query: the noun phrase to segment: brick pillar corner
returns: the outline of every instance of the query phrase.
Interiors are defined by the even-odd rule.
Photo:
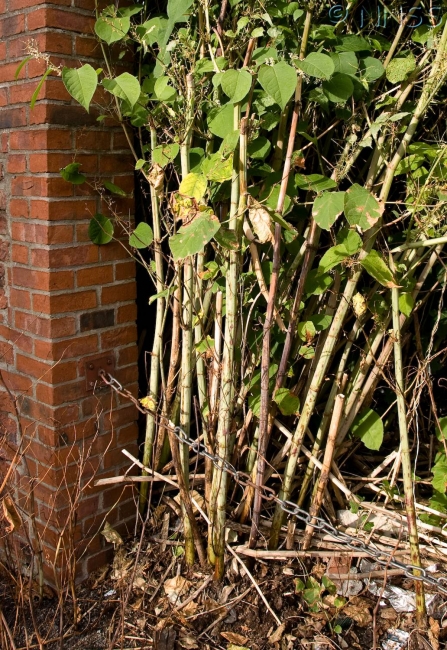
[[[82,578],[105,561],[109,546],[98,530],[106,519],[123,532],[135,519],[135,494],[123,485],[95,488],[93,479],[120,475],[129,464],[121,449],[137,453],[136,409],[108,389],[93,393],[86,385],[85,366],[99,357],[113,358],[116,378],[129,390],[137,394],[136,293],[134,264],[118,241],[99,248],[90,242],[87,232],[90,218],[104,207],[92,187],[71,185],[60,178],[59,169],[76,160],[90,180],[101,177],[130,190],[133,186],[133,162],[119,127],[103,126],[70,99],[57,75],[48,76],[33,110],[29,107],[30,98],[46,67],[44,61],[32,60],[25,65],[16,81],[15,73],[30,40],[57,65],[77,66],[86,61],[99,68],[100,50],[93,35],[94,0],[0,0],[0,105],[0,371],[0,485],[18,449],[23,455],[8,484],[28,526],[34,520],[43,549],[45,575],[51,583],[55,580],[54,566],[67,566],[76,552],[78,559],[78,576]],[[131,199],[116,200],[115,209],[128,217],[134,208]],[[63,533],[63,541],[56,559],[55,552]],[[69,523],[75,526],[68,535]]]

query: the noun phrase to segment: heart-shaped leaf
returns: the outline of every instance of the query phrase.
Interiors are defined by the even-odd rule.
[[[351,226],[358,226],[363,230],[367,230],[377,222],[383,211],[383,207],[374,196],[367,190],[358,184],[354,184],[346,192],[344,209],[345,215]]]
[[[135,229],[133,233],[129,236],[129,245],[134,248],[141,249],[147,248],[152,243],[153,239],[153,232],[151,227],[145,222],[141,222]]]
[[[351,430],[354,435],[362,440],[362,441],[367,448],[373,450],[379,450],[383,440],[384,430],[382,421],[379,415],[373,410],[370,409],[358,415],[351,426]]]
[[[221,79],[221,86],[223,91],[230,99],[232,103],[237,103],[244,99],[250,90],[252,81],[252,78],[250,74],[247,70],[240,70],[230,69],[224,73]]]
[[[264,90],[268,93],[283,110],[294,93],[297,81],[296,69],[282,61],[272,66],[262,65],[259,70],[259,81]]]
[[[127,16],[117,17],[108,16],[103,14],[96,22],[94,29],[98,37],[109,45],[123,39],[127,34],[130,28],[130,17]]]
[[[126,72],[113,79],[104,79],[101,84],[110,92],[121,99],[125,100],[129,104],[131,108],[135,105],[139,98],[141,93],[140,85],[136,77]]]
[[[372,250],[363,260],[359,260],[364,269],[375,279],[381,284],[386,287],[389,288],[397,287],[393,274],[383,258],[378,251]]]
[[[198,201],[203,198],[206,191],[207,186],[207,182],[206,177],[202,174],[198,174],[193,172],[189,172],[182,181],[179,188],[179,192],[181,195],[190,197],[195,199]]]
[[[108,218],[101,214],[96,214],[91,220],[89,225],[88,232],[90,239],[94,244],[101,245],[107,244],[112,240],[114,229],[112,221]]]
[[[316,222],[322,229],[329,230],[335,222],[337,218],[344,210],[344,200],[345,192],[329,192],[325,191],[315,199],[312,211],[312,215]]]
[[[180,228],[178,233],[170,238],[169,243],[174,261],[180,260],[203,251],[204,247],[212,238],[220,228],[220,223],[216,216],[209,212],[203,212],[189,224]]]
[[[86,64],[81,67],[75,69],[64,67],[62,71],[62,79],[65,86],[70,95],[84,107],[87,112],[89,112],[89,107],[98,83],[98,77],[96,72],[91,65]]]
[[[309,76],[325,80],[329,80],[335,70],[335,65],[332,59],[327,55],[321,53],[311,52],[303,61],[296,61],[296,66]]]

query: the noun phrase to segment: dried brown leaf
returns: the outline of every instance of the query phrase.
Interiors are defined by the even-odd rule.
[[[242,635],[237,633],[229,632],[220,632],[221,636],[225,639],[231,643],[238,645],[243,645],[247,643],[248,639],[248,637]]]
[[[8,495],[3,498],[3,511],[5,519],[8,521],[9,525],[6,529],[6,532],[10,533],[19,528],[22,524],[22,520],[18,511],[12,499]]]

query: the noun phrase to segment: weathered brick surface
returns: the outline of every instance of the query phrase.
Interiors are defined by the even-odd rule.
[[[92,215],[106,208],[91,190],[65,183],[58,170],[76,159],[91,179],[100,174],[131,191],[133,183],[133,166],[123,134],[113,126],[99,126],[93,112],[89,115],[72,101],[58,76],[50,75],[41,89],[33,111],[28,102],[45,69],[44,61],[30,60],[15,79],[18,64],[26,55],[26,44],[32,37],[40,51],[50,55],[55,64],[78,66],[86,59],[99,68],[101,52],[93,33],[95,0],[0,0],[0,366],[4,381],[17,399],[21,429],[19,433],[14,405],[4,387],[0,386],[0,472],[5,472],[13,455],[12,450],[22,434],[26,442],[29,476],[16,471],[21,508],[31,509],[30,488],[34,491],[36,525],[42,538],[48,580],[52,580],[51,559],[59,542],[60,532],[75,507],[77,519],[75,537],[81,550],[88,549],[78,569],[81,578],[105,559],[108,547],[96,530],[105,517],[122,528],[135,516],[133,490],[88,488],[78,493],[96,470],[101,477],[121,473],[128,463],[120,451],[125,447],[136,452],[136,413],[133,407],[105,391],[94,394],[86,389],[85,362],[107,353],[115,356],[117,378],[135,394],[136,386],[135,268],[118,242],[101,248],[89,243],[88,224]],[[115,204],[128,215],[133,203],[128,198]]]

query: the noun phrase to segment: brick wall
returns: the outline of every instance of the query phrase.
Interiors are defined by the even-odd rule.
[[[104,127],[71,100],[57,74],[47,78],[34,109],[29,108],[30,97],[46,67],[44,61],[30,60],[15,81],[16,68],[25,55],[25,44],[33,38],[40,51],[49,54],[54,64],[79,65],[86,61],[97,67],[101,52],[93,35],[93,0],[56,0],[42,4],[37,0],[0,0],[0,229],[0,366],[2,373],[0,393],[1,469],[4,475],[17,448],[25,453],[15,474],[15,496],[26,519],[31,512],[33,490],[35,520],[44,545],[45,571],[51,581],[55,549],[62,530],[66,529],[72,502],[76,501],[76,528],[73,535],[79,551],[88,548],[80,565],[81,577],[104,561],[108,546],[102,536],[93,535],[106,516],[111,523],[130,524],[135,516],[134,495],[121,487],[95,488],[89,481],[96,471],[98,478],[120,474],[129,463],[121,453],[123,446],[136,453],[136,409],[107,390],[94,394],[86,390],[85,363],[107,353],[115,357],[115,375],[122,384],[136,393],[137,354],[134,265],[118,241],[99,248],[89,241],[87,230],[91,216],[106,209],[93,189],[69,184],[60,177],[59,169],[76,159],[91,180],[100,175],[130,191],[133,186],[133,165],[123,133],[114,126]],[[115,202],[115,210],[129,217],[133,208],[131,199],[121,199]],[[118,500],[120,505],[106,515]],[[83,489],[78,503],[78,487]]]

